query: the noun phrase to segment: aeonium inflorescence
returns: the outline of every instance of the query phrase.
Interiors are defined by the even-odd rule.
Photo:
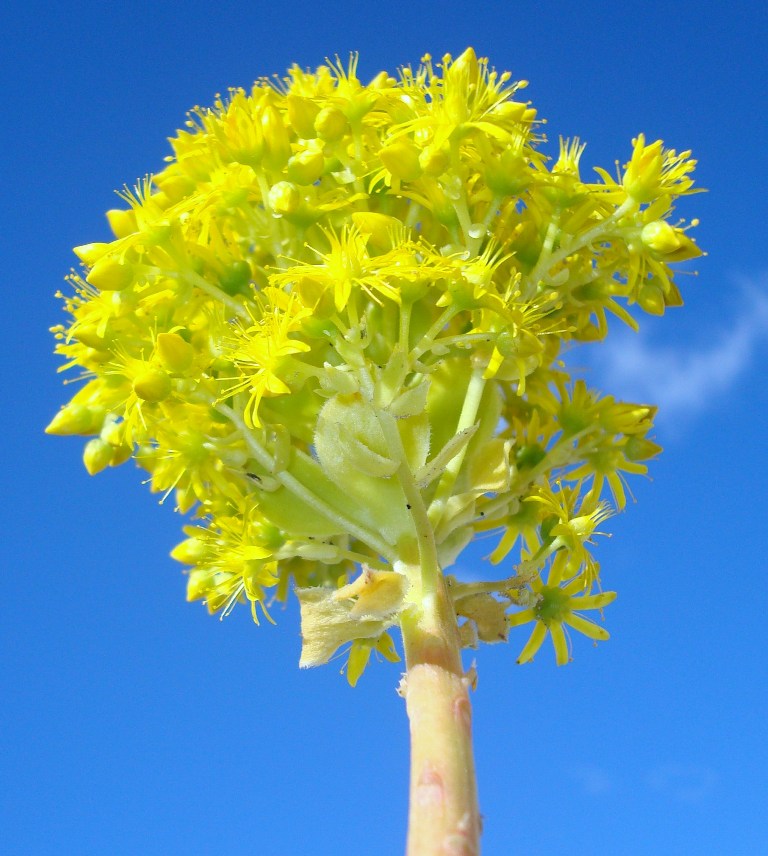
[[[250,602],[256,619],[295,588],[302,604],[303,665],[325,663],[341,646],[350,644],[349,681],[356,682],[372,651],[395,659],[391,631],[445,581],[465,645],[506,640],[511,627],[534,624],[519,660],[529,661],[549,632],[560,664],[570,659],[565,626],[602,640],[608,633],[578,613],[608,604],[590,548],[603,520],[626,504],[624,473],[642,473],[659,448],[649,438],[655,408],[600,395],[570,376],[560,357],[564,343],[603,339],[610,314],[635,328],[632,306],[657,315],[681,303],[671,266],[701,254],[681,221],[671,220],[675,198],[692,192],[693,159],[637,135],[623,170],[582,178],[580,140],[562,140],[554,162],[541,154],[541,125],[508,73],[499,74],[470,50],[361,83],[355,62],[326,64],[313,73],[294,66],[282,80],[264,80],[192,112],[163,170],[122,195],[124,206],[107,214],[116,239],[75,248],[83,271],[71,274],[66,323],[53,329],[67,368],[80,367],[83,385],[49,425],[49,433],[91,435],[83,457],[91,474],[133,458],[148,472],[152,491],[175,494],[178,509],[195,517],[173,555],[188,567],[188,597],[225,614],[239,602]],[[484,582],[442,576],[479,533],[496,535]]]

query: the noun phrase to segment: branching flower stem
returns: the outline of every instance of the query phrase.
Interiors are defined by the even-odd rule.
[[[294,495],[329,520],[338,524],[355,537],[367,544],[391,562],[396,558],[391,547],[377,535],[365,529],[332,507],[327,502],[316,495],[286,470],[274,473],[274,477]],[[238,413],[223,403],[215,406],[219,412],[228,417],[241,432],[245,442],[256,460],[267,469],[271,469],[273,464],[271,456],[257,441]]]
[[[569,256],[608,233],[611,227],[617,223],[626,215],[637,209],[637,203],[632,197],[628,197],[611,215],[552,253],[553,243],[550,239],[550,229],[545,240],[545,245],[536,265],[526,278],[528,282],[530,293],[535,293],[540,278],[547,273],[557,264]],[[556,223],[553,219],[551,226]]]

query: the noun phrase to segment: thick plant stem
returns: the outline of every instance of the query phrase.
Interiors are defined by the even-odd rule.
[[[441,575],[437,592],[426,596],[420,608],[404,616],[401,623],[406,657],[407,672],[402,687],[410,723],[411,751],[410,800],[407,856],[476,856],[479,852],[480,822],[471,734],[470,682],[463,672],[456,618]]]

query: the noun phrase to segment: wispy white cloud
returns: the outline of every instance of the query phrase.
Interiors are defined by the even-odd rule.
[[[717,774],[710,767],[700,766],[670,764],[657,767],[650,771],[646,777],[646,782],[650,788],[665,796],[684,803],[697,803],[707,798],[715,789],[718,779]]]
[[[741,313],[710,333],[710,344],[696,347],[657,345],[644,333],[609,336],[599,352],[599,368],[600,382],[606,389],[626,399],[659,404],[661,419],[690,416],[707,409],[727,392],[749,368],[761,343],[768,338],[768,292],[754,284],[743,283],[741,290]]]
[[[601,767],[590,764],[576,767],[569,770],[569,774],[579,785],[584,793],[589,796],[597,796],[609,793],[615,789],[616,785],[614,778],[609,772]]]

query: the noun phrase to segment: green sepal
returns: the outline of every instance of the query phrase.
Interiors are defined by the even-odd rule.
[[[425,488],[436,478],[441,475],[448,463],[467,446],[478,426],[472,426],[453,436],[440,450],[433,458],[413,474],[419,488]]]
[[[419,415],[425,412],[429,387],[429,378],[424,378],[417,385],[406,390],[394,398],[387,408],[387,411],[395,417],[400,418]]]

